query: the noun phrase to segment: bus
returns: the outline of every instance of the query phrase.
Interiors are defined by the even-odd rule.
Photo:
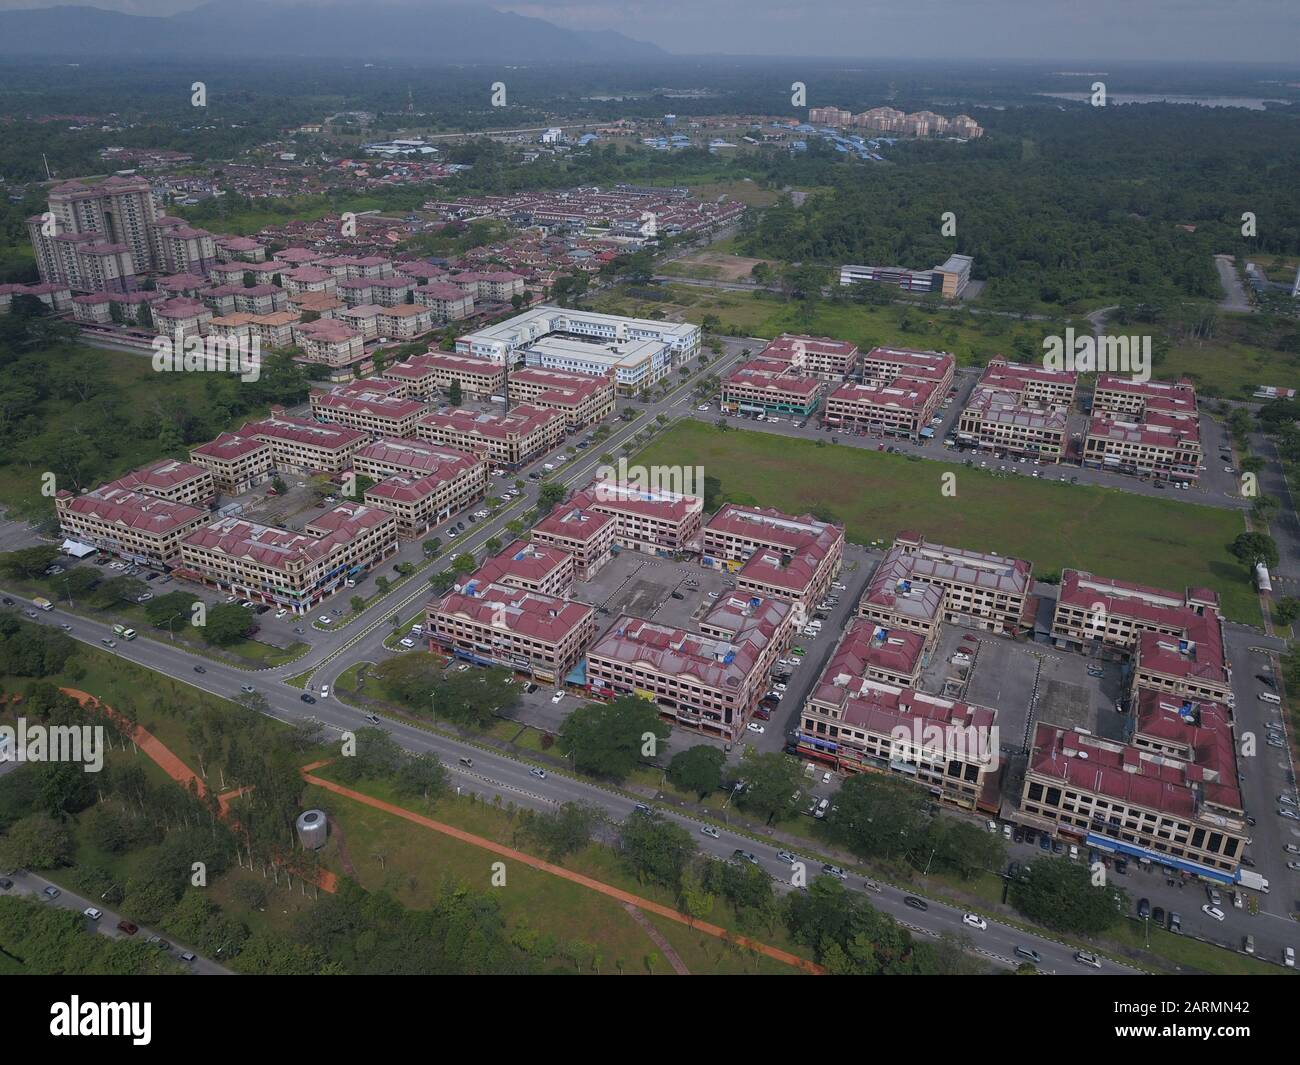
[[[1269,703],[1280,705],[1281,699],[1275,694],[1267,692],[1261,692],[1258,696],[1259,700]]]

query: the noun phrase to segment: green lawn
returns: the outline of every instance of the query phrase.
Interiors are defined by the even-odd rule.
[[[962,365],[984,365],[996,354],[1031,356],[1042,354],[1042,336],[1057,333],[1071,323],[1080,331],[1090,331],[1085,322],[1066,319],[1049,322],[1025,322],[999,315],[976,315],[963,308],[890,305],[872,306],[850,303],[818,302],[806,316],[796,304],[785,303],[772,294],[707,289],[669,283],[661,288],[666,298],[661,301],[633,298],[620,286],[594,296],[590,306],[601,311],[701,322],[708,313],[720,318],[723,331],[771,338],[783,332],[829,336],[854,342],[865,351],[875,346],[890,345],[947,351]],[[689,272],[703,277],[696,268]]]
[[[559,877],[517,863],[505,862],[506,884],[494,888],[490,880],[497,855],[336,795],[309,787],[306,802],[316,802],[342,825],[346,850],[358,881],[371,890],[385,886],[407,905],[418,908],[428,907],[447,877],[479,890],[493,890],[514,933],[526,928],[551,934],[557,941],[580,940],[596,945],[603,959],[600,972],[672,972],[649,937],[614,900]],[[509,807],[447,796],[429,810],[418,803],[398,799],[385,783],[368,781],[356,789],[393,802],[488,839],[527,850],[514,836],[515,815]],[[755,960],[715,940],[713,945],[698,945],[699,934],[666,919],[654,923],[694,971],[792,973],[796,970],[769,959]],[[561,862],[567,868],[672,907],[673,899],[663,889],[637,883],[611,849],[592,844]],[[767,943],[807,956],[805,950],[793,948],[780,925],[756,936]],[[323,855],[329,868],[343,872],[338,836],[333,836]],[[709,920],[734,928],[734,915],[720,902]],[[327,766],[318,775],[331,776]]]
[[[821,505],[846,524],[848,538],[861,544],[877,538],[891,540],[901,530],[912,529],[939,543],[1029,559],[1041,575],[1068,567],[1178,590],[1190,585],[1206,585],[1219,591],[1228,618],[1258,624],[1260,612],[1245,569],[1226,548],[1244,528],[1243,516],[1235,511],[1142,496],[1120,490],[996,476],[955,463],[909,460],[902,456],[736,429],[723,430],[700,422],[683,420],[649,446],[638,458],[648,465],[702,465],[706,475],[718,477],[729,500],[770,506],[797,515]],[[942,494],[941,477],[954,472],[956,496]]]
[[[1172,347],[1156,370],[1156,374],[1163,379],[1175,379],[1184,375],[1190,376],[1205,395],[1217,395],[1229,398],[1250,398],[1259,385],[1294,387],[1300,382],[1300,353],[1291,353],[1230,340],[1216,341],[1200,344],[1188,344]]]

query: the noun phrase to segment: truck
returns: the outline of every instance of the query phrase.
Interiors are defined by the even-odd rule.
[[[1240,868],[1237,873],[1237,883],[1244,887],[1267,894],[1269,890],[1269,881],[1265,878],[1252,870]]]
[[[44,597],[37,597],[32,600],[35,607],[43,611],[49,611],[53,609],[53,603]]]

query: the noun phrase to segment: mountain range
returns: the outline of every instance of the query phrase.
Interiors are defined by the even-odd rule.
[[[326,4],[267,3],[263,0],[216,0],[195,9],[164,17],[134,15],[85,6],[65,6],[0,12],[0,55],[14,57],[91,58],[181,58],[194,54],[206,59],[225,56],[234,61],[280,57],[428,62],[432,65],[491,63],[536,64],[590,60],[660,59],[668,54],[657,46],[634,40],[611,30],[591,31],[564,29],[544,20],[446,0],[415,4],[348,0]]]

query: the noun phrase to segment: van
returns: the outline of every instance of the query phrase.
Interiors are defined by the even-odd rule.
[[[1039,954],[1032,949],[1020,946],[1014,947],[1014,954],[1035,964],[1040,964],[1041,960]]]
[[[471,757],[465,756],[461,756],[459,759],[459,763],[467,767],[473,767],[473,761]]]
[[[1258,700],[1275,705],[1280,705],[1281,699],[1276,695],[1269,692],[1261,692],[1258,696]]]

